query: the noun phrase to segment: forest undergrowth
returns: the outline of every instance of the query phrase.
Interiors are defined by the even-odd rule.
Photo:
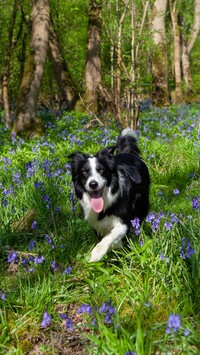
[[[121,250],[110,253],[100,262],[89,264],[88,260],[90,252],[97,240],[95,233],[84,220],[73,190],[69,164],[67,155],[76,150],[92,153],[97,152],[99,148],[111,145],[116,142],[119,131],[113,120],[105,121],[104,128],[94,124],[88,129],[87,124],[91,118],[64,112],[58,114],[41,110],[38,114],[45,123],[47,133],[40,139],[26,141],[12,134],[4,127],[3,113],[0,125],[0,354],[105,354],[112,355],[185,354],[200,354],[200,303],[199,238],[199,138],[198,129],[200,106],[196,104],[188,106],[173,106],[169,108],[148,110],[141,113],[138,129],[138,140],[142,155],[149,168],[151,178],[150,209],[144,224],[139,228],[135,226],[127,238],[127,242]]]

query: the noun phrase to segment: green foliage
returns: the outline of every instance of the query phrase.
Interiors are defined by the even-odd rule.
[[[63,354],[83,352],[90,354],[116,354],[123,355],[130,350],[138,355],[164,353],[199,354],[199,319],[198,314],[200,301],[199,294],[199,211],[193,200],[199,194],[198,165],[197,128],[199,115],[199,105],[190,105],[142,112],[138,131],[140,148],[151,173],[151,203],[150,214],[142,226],[138,238],[132,232],[121,250],[109,253],[101,262],[91,264],[87,262],[90,251],[97,241],[95,234],[84,220],[77,202],[73,195],[71,179],[67,155],[74,150],[93,153],[103,146],[114,144],[119,133],[114,122],[108,121],[105,127],[93,126],[87,129],[88,117],[63,112],[61,116],[55,116],[50,112],[38,112],[46,127],[45,137],[28,142],[10,134],[1,123],[0,159],[0,354],[22,354],[30,352],[57,353],[61,347]],[[175,330],[166,331],[170,316],[176,317],[180,316],[180,326]],[[51,318],[46,327],[40,325],[45,311]]]

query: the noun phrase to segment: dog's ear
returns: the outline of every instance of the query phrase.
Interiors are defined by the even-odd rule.
[[[86,159],[88,155],[80,152],[74,152],[70,154],[66,157],[72,161],[77,160],[75,161],[79,162]]]
[[[114,154],[115,149],[116,151],[116,146],[109,146],[111,147],[104,148],[100,150],[97,154],[97,157],[101,159],[106,159],[104,158],[112,159]]]

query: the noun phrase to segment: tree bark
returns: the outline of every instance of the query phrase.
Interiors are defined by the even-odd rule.
[[[153,7],[152,16],[152,36],[154,44],[154,48],[152,58],[152,101],[155,106],[165,106],[169,105],[169,98],[167,78],[167,57],[166,40],[165,31],[166,33],[165,24],[165,19],[167,7],[167,0],[155,0]]]
[[[184,102],[182,90],[181,69],[181,61],[180,40],[180,31],[176,12],[175,8],[176,2],[176,0],[173,6],[172,1],[173,0],[169,0],[170,10],[172,22],[173,29],[174,43],[174,61],[175,81],[175,89],[173,101],[177,104],[182,103]]]
[[[78,93],[78,89],[77,89],[75,84],[72,79],[67,65],[62,55],[59,40],[57,35],[54,29],[52,18],[50,20],[50,32],[49,39],[50,55],[54,70],[56,80],[64,100],[66,103],[69,109],[74,109],[75,105],[79,98]]]
[[[14,46],[13,35],[14,28],[17,14],[18,6],[18,0],[15,0],[9,29],[8,38],[8,43],[6,56],[4,64],[4,67],[2,80],[3,84],[2,89],[3,100],[5,112],[5,118],[6,126],[7,128],[11,128],[10,108],[9,101],[9,95],[8,91],[9,81],[10,65],[10,61],[12,54]]]
[[[197,38],[198,34],[200,30],[200,0],[195,0],[194,7],[194,22],[192,30],[187,43],[187,51],[189,55]]]
[[[20,135],[23,135],[29,137],[37,136],[43,134],[44,130],[42,123],[39,118],[37,118],[35,114],[39,91],[43,75],[49,40],[49,31],[50,15],[49,0],[34,0],[31,15],[32,27],[30,47],[30,52],[25,65],[25,69],[19,92],[15,115],[13,131]]]
[[[86,68],[85,73],[86,83],[85,102],[91,112],[98,112],[98,95],[97,88],[99,84],[101,84],[101,34],[102,21],[101,17],[102,9],[102,5],[101,1],[95,0],[90,0],[89,14],[88,31],[88,43],[87,47]]]
[[[183,77],[185,82],[186,90],[185,97],[188,102],[195,93],[194,85],[193,82],[190,69],[190,60],[187,47],[187,42],[184,30],[183,21],[183,20],[182,16],[179,16],[179,22],[181,30],[181,52],[182,67]]]

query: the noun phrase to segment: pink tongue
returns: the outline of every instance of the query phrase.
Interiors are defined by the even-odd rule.
[[[100,213],[103,209],[104,203],[103,198],[99,195],[101,194],[94,193],[92,197],[91,198],[91,207],[96,213]]]

